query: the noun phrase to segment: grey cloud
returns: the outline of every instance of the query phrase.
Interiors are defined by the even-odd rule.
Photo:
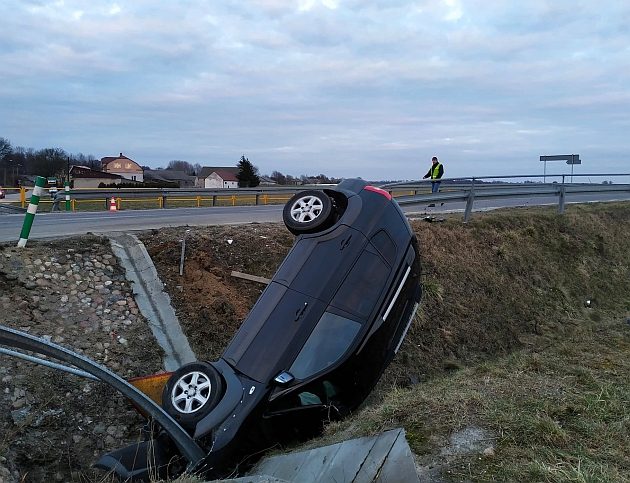
[[[173,158],[235,163],[245,151],[265,173],[275,169],[294,174],[324,172],[335,175],[374,177],[416,177],[432,153],[445,157],[450,175],[537,169],[536,156],[543,150],[583,150],[587,157],[606,156],[611,167],[625,156],[630,68],[628,25],[630,9],[623,1],[597,5],[587,1],[488,2],[477,0],[447,4],[442,1],[340,1],[334,10],[317,1],[310,9],[299,10],[299,2],[268,0],[237,2],[190,1],[159,4],[143,0],[93,4],[78,1],[24,2],[7,0],[0,7],[6,26],[0,33],[0,135],[25,146],[61,145],[66,149],[101,155],[122,151],[134,152],[142,164],[163,163]]]

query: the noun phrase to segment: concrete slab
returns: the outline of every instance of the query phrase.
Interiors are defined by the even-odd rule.
[[[289,482],[314,483],[329,481],[337,483],[360,483],[367,482],[396,483],[400,482],[409,483],[419,482],[412,453],[405,438],[403,429],[394,429],[377,436],[356,439],[320,448],[265,458],[250,472],[251,476],[275,477]]]
[[[276,478],[262,475],[253,475],[251,476],[241,477],[237,478],[222,480],[213,480],[207,483],[290,483],[285,480],[281,480]]]
[[[135,235],[124,233],[119,233],[110,237],[110,242],[113,251],[126,271],[126,278],[133,283],[133,289],[139,310],[148,321],[151,329],[157,341],[165,352],[164,359],[164,368],[168,371],[173,371],[185,364],[197,360],[183,331],[173,308],[170,303],[170,297],[163,290],[163,285],[159,278],[157,271],[145,247]]]

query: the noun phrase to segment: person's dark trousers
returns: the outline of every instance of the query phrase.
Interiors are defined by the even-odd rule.
[[[440,181],[432,181],[432,193],[436,193],[439,192],[439,188],[441,183]]]

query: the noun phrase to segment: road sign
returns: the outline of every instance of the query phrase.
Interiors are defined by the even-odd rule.
[[[540,161],[544,162],[544,180],[546,180],[546,165],[547,161],[566,161],[566,164],[571,165],[571,171],[572,169],[571,175],[573,175],[573,165],[582,164],[578,154],[572,154],[568,155],[540,155]]]
[[[578,154],[571,154],[569,155],[540,155],[540,161],[546,162],[547,161],[566,161],[567,164],[582,164]]]

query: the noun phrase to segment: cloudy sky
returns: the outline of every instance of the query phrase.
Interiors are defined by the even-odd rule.
[[[101,157],[124,153],[141,164],[157,167],[177,158],[204,165],[234,165],[243,153],[267,175],[275,170],[294,175],[323,173],[335,176],[359,176],[370,179],[418,179],[427,171],[432,154],[444,161],[447,176],[543,173],[539,155],[580,153],[583,163],[575,172],[630,172],[630,3],[625,0],[530,0],[526,2],[502,0],[215,0],[149,1],[1,0],[0,5],[0,134],[17,147],[54,147]],[[548,172],[568,172],[565,163],[549,163]]]

